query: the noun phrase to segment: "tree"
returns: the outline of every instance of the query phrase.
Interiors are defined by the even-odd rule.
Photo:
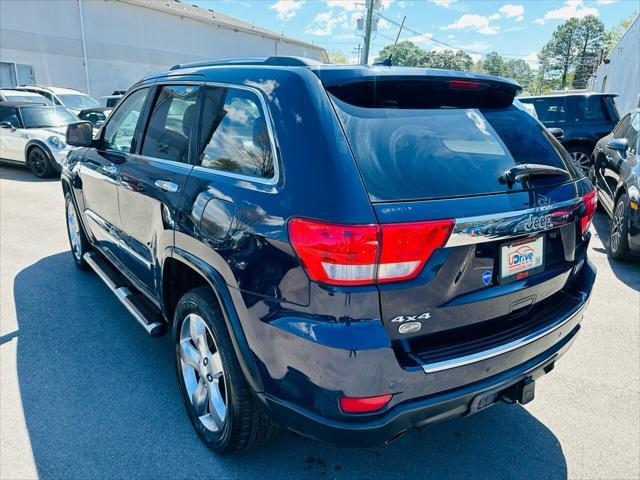
[[[556,28],[551,38],[544,47],[548,61],[547,70],[550,74],[557,74],[560,78],[560,87],[564,89],[567,85],[567,78],[569,71],[575,63],[576,58],[577,44],[576,35],[580,27],[580,20],[575,18],[571,18]]]
[[[485,59],[482,62],[482,70],[486,73],[493,75],[502,76],[504,75],[505,68],[505,64],[504,60],[497,52],[493,51],[486,55]]]
[[[521,59],[511,59],[503,62],[502,76],[515,80],[522,86],[524,90],[529,91],[533,88],[534,80],[534,73],[533,71],[527,62]]]
[[[332,52],[328,52],[329,62],[329,63],[334,64],[345,64],[349,63],[349,60],[342,52],[338,51],[330,51]]]
[[[418,66],[419,59],[421,58],[425,51],[410,41],[403,41],[395,45],[391,44],[386,46],[380,51],[378,56],[375,61],[380,62],[390,57],[391,56],[393,65],[398,66],[402,66],[413,67]]]
[[[436,68],[461,71],[467,71],[471,69],[473,65],[473,61],[469,55],[462,51],[444,50],[442,51],[425,51],[419,60],[417,66],[428,68]]]
[[[575,75],[572,84],[574,88],[585,88],[589,77],[592,72],[603,47],[604,31],[604,24],[594,16],[590,15],[585,17],[579,22],[579,26],[576,33],[576,39],[577,47]]]

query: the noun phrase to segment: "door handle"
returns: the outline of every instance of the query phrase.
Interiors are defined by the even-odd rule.
[[[155,185],[162,190],[166,192],[172,193],[176,193],[179,189],[179,187],[177,184],[170,181],[159,180],[155,180]]]
[[[118,172],[118,167],[110,165],[105,165],[107,166],[101,166],[100,169],[106,173],[110,175],[116,175]]]

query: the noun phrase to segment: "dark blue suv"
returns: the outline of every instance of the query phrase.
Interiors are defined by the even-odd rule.
[[[506,79],[471,73],[375,66],[335,66],[289,57],[268,57],[179,65],[166,72],[143,80],[130,89],[94,138],[87,121],[70,125],[66,141],[75,146],[62,173],[71,251],[78,268],[95,270],[150,336],[172,331],[178,382],[188,415],[203,441],[216,451],[242,451],[271,437],[279,425],[308,436],[342,445],[364,446],[390,442],[409,429],[453,417],[473,414],[502,400],[525,403],[533,399],[535,380],[550,370],[576,337],[596,274],[587,256],[589,226],[596,207],[595,190],[557,141],[532,116],[511,104],[520,86]]]

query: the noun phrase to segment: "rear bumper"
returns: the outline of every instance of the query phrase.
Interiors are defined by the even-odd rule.
[[[574,340],[580,328],[579,322],[583,316],[581,312],[574,317],[572,330],[559,342],[547,351],[517,367],[485,380],[455,390],[400,404],[374,420],[360,421],[356,415],[340,420],[330,419],[268,395],[262,396],[273,419],[281,425],[300,434],[333,444],[346,447],[363,447],[374,446],[390,442],[412,428],[418,428],[448,419],[471,415],[500,401],[502,392],[527,378],[537,379],[553,369],[556,360],[565,353]],[[495,400],[481,408],[477,407],[478,399],[493,393],[497,394]]]
[[[411,428],[419,427],[450,418],[464,416],[477,412],[478,398],[490,392],[498,392],[495,402],[501,398],[500,392],[530,377],[534,379],[550,371],[554,363],[570,346],[580,329],[580,323],[588,303],[595,276],[595,267],[586,259],[576,279],[575,290],[577,307],[561,315],[543,330],[508,348],[486,351],[476,358],[454,359],[449,365],[428,369],[417,367],[413,369],[401,368],[390,348],[345,351],[339,348],[329,348],[292,336],[280,339],[279,328],[270,330],[273,350],[282,352],[285,344],[297,354],[287,356],[286,363],[276,375],[275,363],[280,354],[261,364],[272,371],[265,377],[265,391],[257,394],[274,420],[281,425],[300,434],[342,446],[371,446],[385,443]],[[336,407],[341,396],[370,396],[393,392],[393,398],[384,410],[370,414],[345,414]]]

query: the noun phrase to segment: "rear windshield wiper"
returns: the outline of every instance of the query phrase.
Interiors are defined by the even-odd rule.
[[[569,174],[566,170],[556,167],[540,164],[521,164],[513,167],[504,172],[499,178],[500,183],[506,183],[510,189],[516,181],[522,178],[552,176],[568,176]]]

